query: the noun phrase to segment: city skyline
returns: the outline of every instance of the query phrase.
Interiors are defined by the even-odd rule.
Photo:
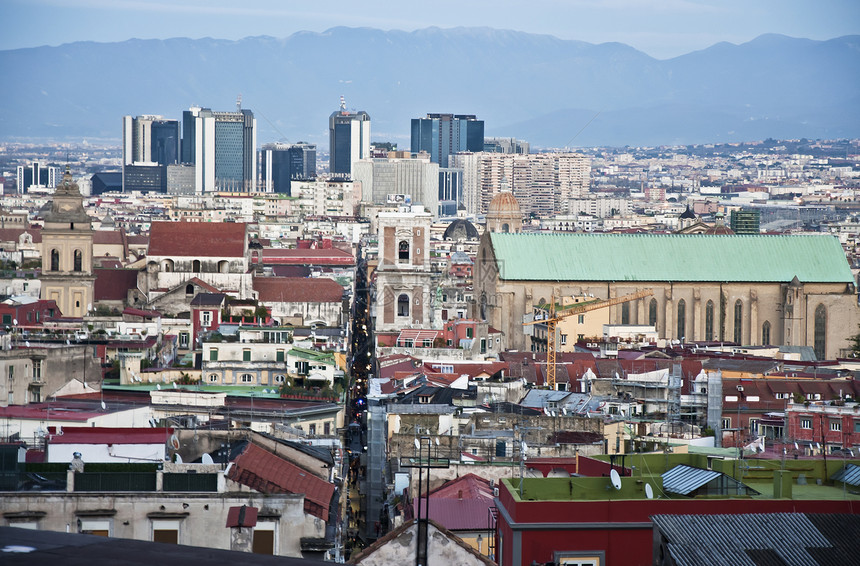
[[[860,32],[860,6],[855,2],[836,0],[815,3],[768,0],[752,3],[740,0],[722,1],[663,0],[655,3],[632,0],[554,2],[549,0],[525,3],[506,2],[504,6],[483,1],[463,4],[445,0],[431,13],[408,4],[391,5],[377,1],[364,2],[357,13],[353,4],[340,0],[327,0],[308,9],[269,0],[259,0],[241,5],[221,1],[185,0],[170,3],[160,2],[85,0],[62,1],[50,0],[10,0],[1,9],[8,30],[0,40],[0,50],[59,45],[79,41],[114,42],[133,38],[162,39],[178,37],[232,39],[264,35],[282,38],[301,31],[321,32],[340,26],[412,31],[428,27],[444,28],[481,26],[552,35],[562,39],[579,40],[591,43],[622,42],[658,59],[671,58],[722,42],[741,44],[767,32],[823,40]]]

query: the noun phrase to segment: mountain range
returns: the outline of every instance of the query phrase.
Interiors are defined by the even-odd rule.
[[[349,109],[367,111],[372,119],[372,141],[391,141],[409,149],[410,119],[433,113],[474,114],[485,121],[485,135],[524,139],[536,147],[653,145],[745,141],[769,138],[843,138],[860,136],[860,35],[821,41],[766,34],[741,45],[723,43],[663,61],[621,43],[593,44],[543,35],[487,28],[428,28],[411,32],[339,27],[321,33],[299,32],[285,38],[251,37],[236,41],[213,39],[130,40],[116,43],[80,42],[55,46],[0,51],[0,66],[4,71],[3,100],[0,110],[0,140],[119,140],[122,115],[160,114],[177,120],[192,104],[225,111],[235,108],[238,95],[258,119],[258,144],[274,141],[309,141],[327,150],[329,114],[338,109],[341,94]]]

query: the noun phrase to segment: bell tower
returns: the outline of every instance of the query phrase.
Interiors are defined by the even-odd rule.
[[[42,250],[41,299],[55,300],[63,316],[82,318],[91,309],[94,295],[93,254],[93,232],[90,219],[83,207],[83,199],[67,165],[61,184],[57,185],[53,198],[50,211],[45,214],[42,232]]]

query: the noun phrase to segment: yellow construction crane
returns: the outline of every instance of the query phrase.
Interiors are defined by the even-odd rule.
[[[549,312],[546,318],[523,323],[524,325],[547,324],[547,366],[546,379],[548,387],[554,390],[556,385],[556,330],[558,322],[570,316],[608,307],[653,295],[653,290],[648,289],[619,297],[604,300],[592,301],[573,305],[569,307],[562,305],[561,312],[557,313],[555,307],[555,296],[552,297],[549,306]]]

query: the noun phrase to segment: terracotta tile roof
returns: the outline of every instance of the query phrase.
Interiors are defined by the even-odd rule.
[[[306,512],[328,522],[329,508],[335,486],[292,463],[254,444],[249,443],[245,450],[235,459],[229,473],[230,479],[263,493],[284,493],[303,494],[305,498],[304,508]]]
[[[7,242],[17,242],[21,234],[25,232],[29,233],[32,237],[33,243],[41,243],[41,228],[25,228],[0,228],[0,241]]]
[[[99,427],[64,427],[61,434],[56,434],[56,427],[50,426],[49,431],[49,444],[160,444],[165,443],[170,436],[174,432],[174,428],[121,428]]]
[[[126,301],[128,290],[137,288],[137,282],[138,270],[134,269],[114,269],[96,268],[92,270],[96,277],[94,288],[94,301],[101,301],[112,300],[121,301]]]
[[[292,249],[270,248],[262,250],[262,255],[263,263],[268,265],[272,264],[295,265],[335,265],[339,266],[355,264],[355,258],[351,253],[337,249]]]
[[[118,245],[125,245],[124,232],[117,230],[98,230],[93,233],[93,243],[103,245],[111,244]]]
[[[297,302],[324,303],[341,302],[343,295],[343,287],[333,280],[326,278],[313,278],[315,279],[292,277],[254,277],[253,286],[258,293],[259,300],[263,302]]]
[[[244,257],[247,246],[246,224],[241,223],[152,222],[148,254],[152,256],[187,257]]]

